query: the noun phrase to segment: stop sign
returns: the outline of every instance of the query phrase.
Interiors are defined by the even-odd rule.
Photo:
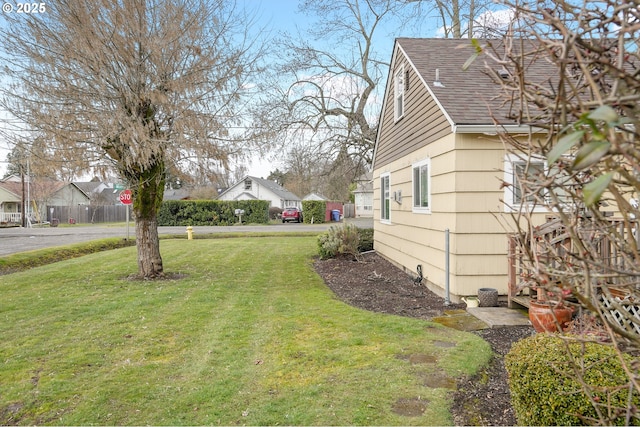
[[[132,203],[132,193],[130,189],[127,189],[119,193],[119,199],[122,204],[128,205]]]

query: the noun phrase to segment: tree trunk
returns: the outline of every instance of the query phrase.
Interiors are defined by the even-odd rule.
[[[138,176],[138,186],[133,188],[133,214],[135,219],[137,254],[138,252],[138,272],[140,277],[150,279],[164,276],[162,258],[160,253],[158,233],[157,213],[163,198],[164,186],[164,162],[158,162]]]

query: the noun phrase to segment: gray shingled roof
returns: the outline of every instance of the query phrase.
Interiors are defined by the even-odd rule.
[[[493,125],[490,113],[489,106],[498,120],[504,125],[518,125],[516,121],[508,118],[510,108],[495,98],[499,92],[499,87],[487,74],[487,63],[497,72],[503,67],[495,63],[486,55],[482,55],[475,60],[467,70],[463,70],[463,65],[476,52],[469,39],[431,39],[397,38],[396,42],[412,64],[454,125]],[[548,65],[539,60],[534,66],[527,69],[527,76],[539,82],[549,79]],[[436,79],[436,70],[438,70],[440,85],[434,83]],[[501,40],[490,40],[495,45],[499,45]],[[482,46],[486,41],[480,40]]]
[[[275,182],[266,179],[249,176],[247,177],[258,183],[262,186],[270,190],[284,200],[294,201],[298,201],[301,199],[291,192],[287,190]]]

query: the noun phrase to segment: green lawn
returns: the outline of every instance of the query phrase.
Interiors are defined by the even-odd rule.
[[[452,389],[427,387],[428,378],[446,375],[451,378],[472,373],[490,358],[490,347],[478,337],[425,321],[362,311],[338,301],[310,265],[316,252],[316,238],[287,236],[200,240],[163,240],[161,244],[166,272],[182,274],[183,278],[161,281],[137,281],[126,279],[137,270],[135,247],[102,252],[0,277],[0,424],[119,425],[170,425],[237,424],[260,425],[443,425],[453,423],[449,410]],[[399,415],[401,404],[415,413]]]

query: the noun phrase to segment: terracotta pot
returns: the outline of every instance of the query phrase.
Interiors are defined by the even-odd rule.
[[[563,305],[558,306],[556,302],[551,301],[547,302],[541,302],[531,301],[529,307],[529,318],[536,332],[558,332],[558,323],[563,330],[571,320],[573,313],[572,309]]]

